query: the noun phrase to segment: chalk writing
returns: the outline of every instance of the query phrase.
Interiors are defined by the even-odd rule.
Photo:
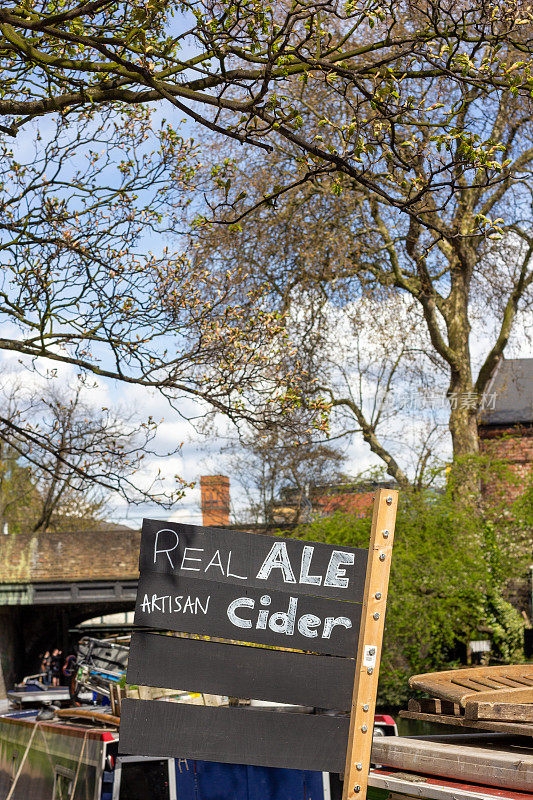
[[[290,597],[287,611],[275,611],[269,616],[269,611],[260,610],[257,619],[255,628],[265,630],[267,626],[275,633],[292,636],[295,630],[298,602],[298,598]],[[231,623],[239,628],[248,629],[253,627],[252,619],[238,614],[243,609],[254,609],[256,604],[254,600],[248,597],[239,597],[229,603],[227,610],[227,616]],[[298,632],[307,638],[314,638],[319,635],[317,629],[322,623],[321,618],[313,614],[305,613],[299,619],[297,625]],[[352,627],[352,621],[346,616],[338,617],[325,617],[324,626],[321,634],[322,638],[329,639],[335,626],[340,626],[347,629]],[[270,605],[271,601],[270,596],[266,595],[260,598],[261,605]]]
[[[311,543],[256,534],[169,523],[162,524],[154,520],[144,520],[141,544],[140,567],[142,572],[147,570],[168,574],[196,577],[214,582],[261,588],[267,591],[283,589],[296,593],[360,602],[364,585],[366,558],[366,551],[353,548],[338,548],[321,543]]]
[[[167,595],[158,596],[154,593],[150,597],[145,593],[141,605],[142,612],[150,614],[156,611],[164,613],[188,613],[197,614],[199,610],[204,615],[208,613],[210,595],[203,601],[197,596],[193,598],[189,594],[185,597],[182,595],[177,596]]]
[[[140,576],[135,617],[135,623],[163,630],[173,630],[236,640],[328,653],[334,655],[353,655],[361,613],[361,604],[300,594],[298,584],[294,584],[291,592],[270,589],[270,581],[260,581],[269,586],[267,591],[248,586],[220,583],[200,577],[198,573],[169,574],[143,571]]]

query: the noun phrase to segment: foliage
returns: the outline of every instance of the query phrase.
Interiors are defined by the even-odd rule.
[[[119,108],[126,122],[120,146],[129,148],[107,217],[97,202],[95,227],[106,243],[93,260],[77,221],[91,217],[90,192],[84,193],[85,173],[54,190],[55,169],[36,175],[38,193],[51,201],[10,217],[10,201],[4,203],[14,286],[4,299],[3,313],[23,328],[23,337],[6,337],[2,346],[33,356],[66,361],[110,377],[156,387],[176,401],[176,395],[199,397],[221,411],[256,421],[274,406],[292,409],[302,396],[321,413],[329,402],[347,414],[402,486],[410,481],[375,429],[384,417],[370,418],[356,397],[316,375],[312,334],[289,349],[284,314],[289,303],[309,292],[335,306],[342,305],[339,290],[352,303],[366,292],[379,298],[393,291],[410,299],[426,338],[419,345],[432,367],[445,371],[450,397],[474,397],[475,403],[450,408],[450,431],[456,456],[477,452],[476,405],[504,348],[533,281],[530,207],[531,133],[531,48],[532,10],[520,2],[333,0],[265,5],[253,0],[185,0],[177,6],[167,1],[24,0],[0,8],[0,112],[6,137],[14,137],[46,114],[68,126],[99,109]],[[151,255],[137,259],[128,248],[140,238],[139,224],[161,234],[160,196],[156,189],[156,213],[134,189],[149,190],[142,176],[154,168],[157,187],[162,174],[142,152],[151,127],[141,108],[158,100],[208,131],[239,144],[239,153],[224,154],[202,175],[192,145],[165,123],[157,149],[171,179],[170,193],[187,195],[193,183],[205,191],[206,207],[178,198],[174,224],[190,211],[201,234],[212,220],[236,234],[247,215],[289,201],[288,226],[270,230],[265,217],[266,238],[280,235],[270,263],[261,258],[263,271],[248,280],[247,263],[213,268],[208,246],[204,258]],[[497,308],[496,329],[476,377],[470,354],[472,296],[479,290],[481,315],[489,300]],[[24,206],[32,159],[20,165],[18,156],[7,155],[19,205]],[[27,260],[38,246],[34,209],[45,208],[45,261],[30,269]],[[311,228],[318,247],[310,264],[294,244],[294,233]],[[81,209],[71,216],[63,193],[73,189],[82,194]],[[108,232],[134,231],[123,250]],[[80,323],[61,304],[73,283],[70,307],[79,309]],[[259,168],[248,181],[252,152],[262,155]],[[57,274],[66,260],[70,267],[67,284]],[[89,174],[98,161],[96,152],[89,162]],[[238,235],[233,247],[245,251]]]
[[[105,499],[97,495],[90,481],[87,481],[88,487],[83,494],[70,488],[67,479],[63,481],[60,487],[47,485],[39,479],[21,457],[3,445],[0,450],[0,527],[12,534],[29,531],[53,531],[88,530],[103,522],[105,511]]]
[[[533,479],[521,495],[516,502],[516,507],[519,517],[523,522],[525,529],[530,531],[533,530]]]
[[[483,612],[486,625],[490,632],[495,657],[504,662],[523,659],[524,633],[524,621],[517,612],[515,608],[496,591],[492,590],[487,595]]]
[[[267,6],[248,0],[225,2],[184,0],[177,9],[170,2],[77,2],[25,0],[2,9],[0,17],[0,50],[5,74],[0,112],[8,118],[4,130],[13,134],[36,115],[119,101],[140,104],[164,99],[211,129],[268,150],[277,137],[300,148],[307,158],[310,173],[339,169],[373,190],[378,187],[372,174],[365,174],[366,162],[377,154],[384,168],[389,161],[403,165],[407,173],[415,165],[418,142],[403,138],[401,122],[426,112],[446,119],[455,87],[465,96],[471,89],[504,86],[515,96],[528,96],[533,86],[528,60],[532,12],[520,3],[491,4],[438,2],[432,5],[418,1],[402,4],[352,0],[348,3],[296,3]],[[302,129],[301,107],[286,88],[295,80],[304,88],[314,78],[348,100],[354,117],[341,124],[322,114],[323,135],[312,135]],[[498,171],[498,143],[456,130],[453,110],[444,132],[428,130],[433,146],[447,154],[457,146],[464,169],[476,169],[480,165]],[[422,176],[408,199],[392,187],[380,191],[397,205],[410,205],[416,214],[425,189]],[[439,95],[419,91],[425,79],[442,79]],[[445,182],[438,170],[430,178],[438,186]]]
[[[215,275],[202,265],[193,265],[186,252],[172,250],[162,242],[172,222],[168,204],[172,201],[174,210],[188,201],[196,164],[196,148],[166,121],[154,120],[147,108],[110,108],[99,114],[91,106],[68,118],[60,115],[35,129],[36,140],[24,147],[0,137],[0,162],[3,174],[0,189],[0,322],[2,329],[0,348],[22,358],[25,365],[42,374],[48,362],[48,379],[63,365],[84,374],[160,390],[185,415],[184,397],[206,402],[203,407],[252,418],[263,408],[289,402],[281,376],[292,372],[276,365],[288,357],[280,317],[266,308],[261,288],[244,292],[233,271]],[[54,437],[40,437],[23,413],[16,421],[0,413],[0,438],[17,441],[19,452],[36,462],[36,450],[56,454]],[[178,495],[149,492],[144,497],[170,506]],[[123,479],[118,490],[135,501],[135,491]],[[71,453],[61,453],[73,474],[79,467]],[[154,420],[147,420],[145,430],[153,434]],[[95,463],[86,476],[99,472]]]
[[[266,349],[278,322],[261,307],[261,290],[242,295],[232,272],[214,276],[204,268],[191,265],[187,255],[161,246],[153,253],[147,237],[164,236],[171,222],[166,214],[171,197],[177,205],[187,203],[196,161],[194,146],[164,121],[156,128],[147,109],[112,110],[99,117],[92,108],[70,119],[56,118],[45,135],[38,133],[35,145],[18,154],[4,142],[0,155],[6,176],[0,188],[0,227],[3,270],[0,311],[2,321],[16,326],[17,334],[3,336],[1,348],[28,356],[68,364],[103,377],[160,389],[170,394],[190,394],[210,400],[222,409],[228,392],[239,390],[242,404],[262,347]]]
[[[456,504],[449,491],[401,494],[395,535],[379,689],[380,704],[396,706],[405,704],[408,697],[408,678],[413,674],[440,670],[456,666],[458,646],[472,639],[487,637],[479,630],[489,628],[494,645],[493,656],[504,661],[520,658],[523,624],[519,614],[504,598],[507,582],[524,574],[529,553],[527,548],[518,556],[507,558],[511,529],[522,524],[520,519],[501,519],[501,510],[487,507],[475,513]],[[297,535],[306,539],[367,548],[370,531],[370,519],[359,519],[338,513],[335,517],[319,519],[298,529]],[[500,559],[506,562],[505,575],[493,567]],[[494,536],[494,527],[499,527],[499,536]]]
[[[0,439],[0,527],[3,534],[6,523],[10,532],[23,530],[34,516],[33,509],[38,505],[40,498],[38,491],[32,481],[29,467],[21,463],[18,453],[14,451]]]
[[[445,184],[432,198],[433,210],[418,221],[383,197],[386,187],[400,188],[406,182],[406,167],[391,161],[380,175],[383,191],[372,190],[343,175],[320,174],[289,188],[299,157],[293,147],[266,156],[247,150],[247,158],[234,146],[209,136],[213,164],[226,157],[225,175],[236,197],[245,191],[251,211],[245,214],[239,203],[230,204],[223,187],[214,188],[204,215],[214,221],[197,232],[200,251],[208,262],[241,269],[250,285],[267,283],[272,305],[291,313],[291,337],[313,383],[305,387],[308,398],[321,393],[331,405],[333,429],[337,435],[359,433],[401,486],[424,481],[439,431],[432,404],[441,407],[440,422],[448,424],[455,457],[478,453],[477,416],[489,379],[513,335],[526,333],[532,298],[533,219],[528,199],[531,191],[533,108],[531,101],[519,102],[504,92],[472,92],[456,104],[453,116],[458,131],[480,130],[503,150],[506,159],[505,176],[494,181],[482,170],[475,174],[461,168],[453,156],[446,163],[428,144],[419,148],[419,170],[424,179],[439,168]],[[305,131],[325,135],[319,119],[326,106],[328,119],[341,125],[351,111],[348,103],[315,81],[293,93],[305,107],[301,112]],[[395,415],[414,416],[420,432],[419,457],[413,469],[406,444],[398,446],[398,419]],[[403,122],[404,137],[423,142],[428,126],[443,131],[446,122],[424,115]],[[498,222],[499,233],[478,229],[477,217],[490,209]],[[288,189],[266,204],[274,184]],[[221,215],[229,223],[239,217],[238,225],[220,225]],[[378,166],[364,162],[368,171]]]

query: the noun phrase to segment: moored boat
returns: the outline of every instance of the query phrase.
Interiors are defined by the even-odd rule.
[[[341,784],[337,776],[311,771],[278,769],[232,764],[224,764],[177,758],[152,758],[118,755],[118,718],[111,714],[109,707],[86,706],[53,713],[17,709],[0,716],[0,797],[4,800],[178,800],[333,800],[340,798]],[[391,718],[382,716],[375,719],[382,735],[394,734],[394,723]]]

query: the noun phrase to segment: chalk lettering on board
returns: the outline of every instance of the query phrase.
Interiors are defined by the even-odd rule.
[[[346,571],[341,565],[354,565],[354,554],[348,552],[335,550],[331,555],[324,583],[325,586],[334,586],[343,588],[347,588],[349,584],[349,580],[346,576]]]
[[[298,599],[290,596],[288,611],[286,612],[274,612],[271,616],[268,622],[269,627],[273,632],[289,635],[293,635],[295,622]]]
[[[183,554],[181,565],[180,569],[184,570],[200,572],[200,567],[188,567],[184,566],[185,561],[197,562],[201,562],[202,558],[197,558],[193,556],[187,556],[187,551],[192,551],[203,552],[204,548],[185,547]]]
[[[236,626],[240,628],[252,628],[252,623],[250,620],[244,619],[235,614],[237,609],[246,607],[254,609],[255,601],[250,598],[242,597],[234,600],[229,604],[227,611],[228,619]]]
[[[256,625],[256,629],[262,630],[266,630],[269,610],[265,609],[261,609],[258,614],[258,619]],[[268,606],[271,602],[271,597],[268,595],[263,595],[260,600],[261,605]]]
[[[204,615],[206,615],[208,611],[209,603],[210,599],[210,595],[208,595],[205,602],[205,609],[202,605],[199,597],[196,597],[196,613],[198,613],[198,607],[200,608]]]
[[[206,616],[208,612],[211,594],[207,596],[203,605],[201,599],[197,596],[193,597],[188,594],[183,604],[184,595],[177,596],[167,595],[158,596],[153,594],[151,598],[145,593],[141,606],[142,611],[149,614],[155,611],[159,611],[163,613],[189,613],[197,615],[199,610]]]
[[[218,548],[215,553],[203,571],[206,572],[213,566],[219,568],[224,577],[224,569],[221,560],[220,551]]]
[[[289,583],[296,583],[296,581],[290,562],[285,542],[276,542],[272,547],[260,568],[257,574],[256,579],[267,580],[273,568],[277,568],[281,569],[284,582]]]
[[[304,584],[319,585],[322,583],[322,575],[310,575],[309,571],[314,551],[314,547],[310,545],[305,545],[303,548],[299,582]]]
[[[161,529],[156,532],[154,543],[154,556],[153,560],[156,564],[158,554],[165,553],[173,570],[174,568],[174,564],[170,556],[170,552],[171,552],[177,548],[179,541],[179,537],[176,531],[172,529]],[[171,533],[175,538],[175,542],[172,547],[162,549],[158,549],[158,543],[160,534],[164,533]]]
[[[228,578],[231,577],[236,578],[240,580],[247,580],[247,576],[241,576],[230,572],[230,568],[232,553],[230,549],[228,556],[227,570],[226,574]]]
[[[305,614],[298,620],[298,631],[303,635],[310,638],[318,637],[318,631],[313,629],[317,628],[321,623],[321,619],[313,614]]]
[[[340,626],[344,627],[348,629],[352,627],[352,623],[350,619],[346,617],[342,616],[337,618],[329,617],[325,618],[324,626],[324,630],[322,636],[324,638],[329,639],[332,631],[335,626]]]
[[[191,599],[190,595],[189,595],[185,603],[183,610],[185,614],[188,611],[192,611],[190,612],[195,613],[195,607]]]
[[[294,635],[297,615],[298,597],[290,597],[287,611],[274,611],[269,617],[269,609],[259,609],[255,629],[266,630],[267,626],[275,633],[290,636]],[[242,609],[255,609],[256,601],[248,597],[239,597],[229,603],[227,610],[227,616],[231,623],[239,628],[248,629],[253,628],[253,620],[246,616],[242,616]],[[319,635],[317,630],[322,624],[321,618],[313,614],[306,613],[301,616],[297,623],[298,632],[308,638],[315,638]],[[348,629],[352,628],[352,622],[348,617],[341,616],[337,617],[325,617],[322,638],[329,639],[335,627],[340,627]],[[272,598],[268,595],[263,595],[260,600],[260,605],[269,606]]]

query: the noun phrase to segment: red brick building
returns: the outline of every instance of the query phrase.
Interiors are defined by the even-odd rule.
[[[308,486],[304,492],[294,486],[282,489],[279,500],[274,503],[271,510],[271,519],[269,523],[245,524],[245,528],[263,529],[279,526],[293,526],[299,523],[309,521],[314,518],[331,516],[337,512],[348,513],[362,518],[371,515],[375,493],[378,488],[396,488],[394,481],[386,482],[372,482],[352,484],[345,483],[336,485],[329,484]],[[200,476],[202,523],[205,526],[235,527],[230,525],[230,479],[223,475]],[[237,523],[238,528],[243,527]]]
[[[282,490],[280,500],[275,503],[272,512],[273,519],[280,524],[288,523],[305,522],[317,517],[327,517],[339,512],[350,514],[362,518],[371,515],[376,490],[380,488],[397,488],[395,482],[373,482],[332,485],[331,484],[312,486],[308,487],[305,498],[302,498],[302,492],[296,488],[286,488]]]
[[[506,462],[518,480],[517,484],[508,482],[503,485],[501,479],[495,478],[484,488],[488,495],[505,492],[509,499],[513,499],[523,492],[526,486],[532,482],[533,474],[533,358],[528,359],[501,359],[483,396],[482,409],[479,416],[479,435],[481,452]]]

